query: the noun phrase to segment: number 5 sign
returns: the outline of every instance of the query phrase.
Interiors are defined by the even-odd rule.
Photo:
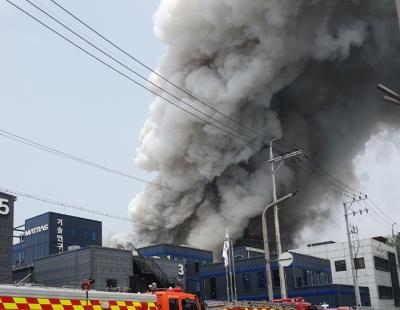
[[[8,199],[6,199],[0,198],[0,215],[8,215],[10,210],[8,205],[7,202],[8,204]]]

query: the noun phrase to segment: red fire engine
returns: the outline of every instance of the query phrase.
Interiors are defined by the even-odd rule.
[[[143,293],[126,293],[104,292],[92,290],[89,293],[89,283],[86,283],[81,290],[61,288],[50,288],[27,286],[0,285],[0,309],[53,310],[166,310],[202,310],[198,297],[194,294],[186,293],[180,288],[156,289],[151,292]],[[272,303],[264,302],[247,302],[227,303],[219,302],[207,308],[218,310],[275,310],[279,309],[296,310],[309,310],[311,305],[298,298],[293,299],[281,300]]]

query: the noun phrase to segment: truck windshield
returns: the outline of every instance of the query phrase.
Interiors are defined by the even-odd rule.
[[[183,299],[182,302],[182,306],[183,310],[199,310],[197,306],[197,304],[194,300],[188,299]]]
[[[169,301],[169,310],[179,310],[179,303],[178,299],[174,298],[170,298]]]

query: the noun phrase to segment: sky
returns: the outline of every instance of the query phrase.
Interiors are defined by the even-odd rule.
[[[140,129],[145,121],[152,98],[149,94],[100,64],[18,11],[5,1],[0,1],[0,66],[1,70],[0,79],[1,86],[0,99],[0,129],[9,131],[13,133],[114,169],[150,179],[146,173],[136,168],[134,162],[135,150],[138,146]],[[0,136],[0,186],[60,201],[127,217],[128,202],[144,187],[142,183],[111,174],[67,160],[10,140]],[[153,35],[152,16],[160,2],[155,0],[139,1],[112,1],[96,0],[84,1],[71,0],[58,2],[80,17],[90,25],[154,69],[165,48]],[[48,211],[58,212],[102,220],[105,239],[112,233],[130,230],[131,224],[65,208],[49,205],[19,196],[15,208],[15,225],[21,225],[26,218]],[[44,4],[49,5],[50,1],[40,0]]]
[[[151,176],[137,168],[134,163],[135,151],[139,144],[139,133],[147,115],[152,96],[97,62],[18,11],[3,0],[0,4],[0,84],[0,128],[51,147],[108,167],[150,180]],[[128,216],[127,208],[130,200],[144,187],[142,183],[79,164],[4,138],[0,136],[0,186],[124,217]],[[65,0],[59,2],[101,33],[105,35],[149,66],[155,68],[165,48],[154,36],[152,16],[160,1],[152,0],[143,1]],[[397,206],[400,177],[399,133],[384,130],[368,142],[365,150],[354,159],[355,170],[359,180],[357,187],[366,192],[389,217],[400,224],[400,210]],[[107,240],[114,233],[129,232],[131,223],[47,204],[19,196],[15,210],[15,226],[22,224],[25,219],[48,211],[52,211],[96,219],[103,221],[103,239]],[[316,242],[328,239],[339,241],[346,239],[342,207],[339,201],[333,217],[322,233],[315,234],[315,227],[309,227],[303,232],[304,242]],[[379,221],[368,215],[363,215],[350,220],[359,226],[360,238],[391,233],[387,219]],[[49,5],[49,1],[40,0],[39,3]],[[369,207],[361,203],[356,209]],[[18,3],[25,2],[21,0],[12,0]]]

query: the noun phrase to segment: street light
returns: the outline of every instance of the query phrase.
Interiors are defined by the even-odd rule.
[[[395,234],[394,233],[394,226],[399,224],[395,223],[397,222],[394,222],[391,227],[392,227],[392,238],[394,239]]]
[[[383,93],[384,93],[383,99],[387,102],[397,105],[400,105],[400,95],[387,87],[381,84],[380,84],[376,87]]]
[[[266,217],[266,213],[268,209],[292,197],[297,194],[297,190],[296,192],[290,193],[272,202],[265,207],[262,213],[262,225],[263,239],[264,247],[265,263],[266,283],[269,301],[273,301],[273,294],[272,279],[270,261],[270,257],[268,239],[268,234]]]

